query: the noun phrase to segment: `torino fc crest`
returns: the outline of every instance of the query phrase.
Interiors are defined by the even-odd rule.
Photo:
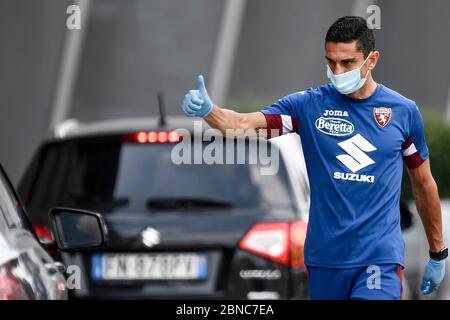
[[[373,114],[376,121],[378,125],[382,128],[384,128],[389,123],[392,116],[392,112],[391,108],[381,107],[375,107],[373,110]]]

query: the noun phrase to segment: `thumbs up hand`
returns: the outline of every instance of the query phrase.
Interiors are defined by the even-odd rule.
[[[211,100],[208,95],[205,85],[203,76],[199,75],[197,79],[198,85],[198,90],[190,90],[185,96],[182,106],[183,111],[187,116],[192,117],[196,116],[201,117],[205,117],[212,111],[213,105]]]

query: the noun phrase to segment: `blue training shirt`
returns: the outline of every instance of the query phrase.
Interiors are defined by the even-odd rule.
[[[428,158],[429,152],[425,141],[423,121],[415,102],[380,84],[372,95],[366,99],[356,100],[340,94],[331,84],[327,84],[289,95],[262,110],[267,122],[268,138],[292,132],[299,133],[301,140],[308,173],[311,192],[311,202],[305,249],[305,264],[311,266],[338,268],[363,267],[373,264],[396,263],[404,266],[404,245],[400,225],[400,198],[403,162],[411,169],[417,168]]]

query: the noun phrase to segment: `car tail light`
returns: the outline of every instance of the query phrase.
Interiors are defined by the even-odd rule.
[[[19,279],[16,278],[8,267],[0,267],[0,300],[19,300],[23,298],[22,294],[22,290]]]
[[[40,242],[45,244],[54,242],[54,238],[52,233],[48,227],[43,225],[34,225],[34,230]]]
[[[304,245],[306,237],[307,223],[303,220],[298,220],[291,223],[290,228],[290,250],[291,256],[290,263],[293,268],[298,268],[304,266]]]
[[[280,263],[286,265],[289,263],[289,252],[288,248],[289,242],[289,223],[285,222],[280,223],[263,223],[253,226],[241,241],[240,246],[243,249],[253,253]]]
[[[284,265],[289,265],[295,268],[303,266],[304,262],[303,253],[304,241],[306,234],[306,222],[299,220],[292,222],[283,222],[263,223],[257,224],[251,228],[240,242],[240,247],[244,250],[266,258]]]
[[[172,131],[152,131],[148,132],[141,132],[123,135],[123,141],[127,142],[131,142],[143,144],[152,143],[177,143],[182,140],[182,136],[177,133],[178,132]]]

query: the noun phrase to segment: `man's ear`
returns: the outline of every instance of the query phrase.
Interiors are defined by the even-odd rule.
[[[375,67],[377,63],[380,56],[380,52],[378,51],[373,51],[370,57],[369,58],[368,68],[371,70],[373,70]]]

